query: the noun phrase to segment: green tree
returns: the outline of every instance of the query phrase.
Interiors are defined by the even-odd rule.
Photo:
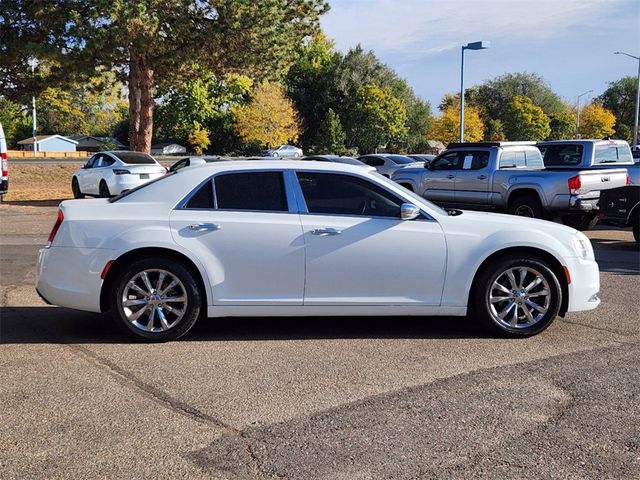
[[[515,96],[510,104],[507,108],[504,117],[504,130],[509,140],[529,140],[540,141],[546,139],[550,133],[549,118],[539,106],[535,105],[529,97],[523,96]]]
[[[119,72],[126,81],[129,95],[129,143],[132,150],[149,151],[152,139],[154,87],[193,75],[193,59],[207,66],[217,75],[241,70],[248,75],[261,78],[279,76],[291,63],[292,51],[302,40],[317,29],[319,16],[329,8],[323,0],[292,0],[284,2],[269,0],[127,0],[40,0],[33,2],[3,2],[0,12],[1,37],[0,94],[22,95],[60,83],[65,78],[81,75],[90,76],[97,67]],[[35,79],[30,73],[25,60],[32,55],[51,66],[46,75]]]
[[[2,125],[7,144],[10,148],[16,146],[16,142],[26,137],[26,135],[22,135],[30,128],[30,121],[26,116],[23,107],[17,103],[13,102],[6,98],[0,96],[0,123]]]
[[[283,85],[276,83],[264,82],[257,85],[253,92],[251,102],[240,106],[235,109],[236,128],[239,136],[246,142],[253,142],[269,147],[278,145],[297,140],[300,130],[298,116],[291,100],[285,97]]]
[[[627,76],[613,82],[610,82],[608,88],[596,99],[596,103],[600,104],[606,109],[613,113],[617,120],[617,124],[622,124],[628,126],[631,131],[633,127],[637,86],[637,81],[636,77]]]
[[[592,138],[599,139],[611,136],[615,132],[614,127],[616,120],[615,116],[611,112],[600,105],[592,103],[582,108],[580,119],[580,133],[582,138]]]
[[[548,137],[549,140],[570,139],[575,138],[576,132],[576,115],[569,111],[563,111],[549,116],[550,133]]]
[[[626,124],[617,123],[615,127],[615,138],[625,140],[631,144],[633,140],[632,128],[629,128]]]
[[[209,147],[210,143],[209,132],[205,129],[195,120],[192,127],[192,130],[188,136],[187,140],[190,145],[193,146],[194,150],[198,155],[202,155],[203,151]]]
[[[485,122],[484,135],[484,139],[491,141],[504,141],[507,139],[504,131],[503,126],[501,121],[497,119],[490,119]]]
[[[313,146],[314,153],[319,154],[343,154],[345,150],[345,144],[346,134],[342,126],[339,116],[330,107],[324,119],[319,126]]]
[[[391,143],[400,143],[406,141],[408,131],[406,126],[407,116],[406,109],[400,100],[392,95],[391,91],[374,85],[365,85],[358,91],[351,113],[352,124],[347,132],[347,142],[349,147],[355,147],[362,152],[370,152],[381,146]]]

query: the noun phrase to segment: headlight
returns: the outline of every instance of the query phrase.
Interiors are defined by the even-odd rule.
[[[593,250],[591,246],[590,241],[586,238],[574,238],[572,242],[572,246],[578,257],[584,259],[589,259],[594,257]]]

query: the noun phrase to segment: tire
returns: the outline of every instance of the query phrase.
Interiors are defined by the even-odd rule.
[[[83,195],[80,189],[79,184],[79,183],[76,177],[73,177],[71,186],[73,195],[75,199],[80,199],[84,198],[84,193]]]
[[[296,152],[295,154],[294,152],[294,158],[299,158],[300,155]]]
[[[400,183],[402,184],[398,184],[401,186],[412,192],[414,191],[412,186],[410,185],[412,184],[408,184]]]
[[[632,227],[633,235],[637,245],[640,249],[640,220],[636,219]]]
[[[562,217],[562,223],[573,228],[577,230],[583,231],[591,229],[596,224],[598,220],[596,214],[574,214],[572,215],[567,215]]]
[[[531,218],[544,219],[544,211],[538,198],[531,195],[523,195],[516,198],[509,207],[509,213],[513,215],[522,216]]]
[[[482,271],[474,285],[472,308],[473,314],[486,329],[493,333],[516,338],[528,337],[540,333],[550,325],[556,317],[562,303],[562,289],[559,281],[551,267],[546,261],[531,255],[509,255],[495,261]],[[515,284],[510,281],[508,271],[513,275]],[[495,283],[506,288],[496,288]],[[548,292],[544,295],[534,295],[534,294]],[[530,294],[525,293],[528,287]],[[520,279],[524,271],[525,277]],[[533,285],[534,281],[539,283]]]
[[[171,258],[159,257],[148,257],[136,261],[121,270],[109,293],[109,301],[112,315],[117,324],[136,339],[149,342],[161,342],[178,339],[187,333],[193,326],[201,314],[203,294],[193,273],[181,262]],[[168,290],[162,291],[174,283],[175,279],[175,285]],[[163,300],[167,298],[177,299],[169,302]],[[145,273],[149,281],[148,285],[144,280]],[[132,281],[138,288],[129,286]],[[124,305],[128,300],[131,305]],[[165,275],[161,281],[161,275]]]
[[[110,198],[111,196],[107,185],[105,181],[101,179],[99,186],[99,196],[102,198]]]
[[[278,158],[279,156],[280,155],[276,152],[277,153],[273,153],[272,155],[274,158]]]

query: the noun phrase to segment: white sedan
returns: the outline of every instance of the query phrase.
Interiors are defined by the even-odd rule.
[[[185,334],[199,317],[252,316],[439,315],[472,317],[495,332],[520,337],[539,333],[567,311],[591,310],[599,305],[599,271],[590,242],[580,231],[542,220],[488,213],[445,211],[382,176],[357,166],[333,163],[287,161],[243,162],[213,163],[171,174],[114,198],[63,202],[46,248],[38,252],[37,291],[51,304],[94,312],[111,311],[124,330],[149,341],[173,340]]]
[[[105,197],[116,195],[141,185],[166,174],[167,170],[148,154],[128,151],[111,151],[94,154],[83,167],[74,173],[72,180],[72,191],[75,199],[82,198],[86,195]]]

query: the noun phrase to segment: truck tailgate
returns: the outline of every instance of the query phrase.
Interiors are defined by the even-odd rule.
[[[617,169],[605,169],[583,170],[578,173],[580,180],[580,188],[575,192],[571,192],[582,196],[598,196],[600,191],[625,186],[627,183],[627,170],[623,168]]]

